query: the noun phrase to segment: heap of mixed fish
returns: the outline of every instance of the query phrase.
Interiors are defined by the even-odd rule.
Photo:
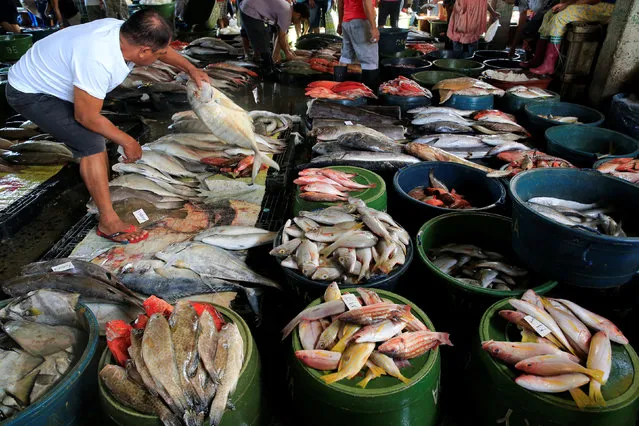
[[[489,177],[511,177],[521,172],[537,168],[574,168],[574,166],[566,160],[546,154],[540,151],[531,150],[523,151],[509,151],[500,153],[496,156],[499,160],[510,162],[503,169],[493,173],[488,174]]]
[[[593,203],[583,203],[571,200],[549,197],[533,197],[526,201],[526,206],[543,216],[557,223],[568,226],[572,228],[581,229],[601,235],[605,235],[617,237],[625,237],[627,236],[621,226],[621,221],[617,222],[607,214],[614,213],[613,207],[606,207],[597,202]]]
[[[599,165],[596,170],[628,181],[635,184],[639,183],[639,160],[630,158],[616,158]]]
[[[434,171],[432,168],[429,173],[430,186],[418,186],[409,191],[408,195],[413,198],[426,204],[439,207],[454,209],[471,209],[472,207],[470,203],[461,195],[456,193],[455,189],[449,190],[448,187],[434,176]]]
[[[406,49],[414,50],[421,53],[421,54],[426,55],[439,49],[434,45],[430,43],[420,42],[409,42],[407,41],[406,45]]]
[[[349,99],[351,100],[364,97],[373,98],[377,98],[372,90],[362,83],[353,81],[348,81],[340,82],[320,80],[310,83],[306,89],[305,95],[316,99],[320,98],[322,99],[345,100]]]
[[[219,89],[223,89],[236,90],[243,87],[253,87],[258,81],[258,74],[250,68],[254,68],[253,63],[245,63],[234,61],[223,61],[209,64],[202,69],[210,76],[214,86]]]
[[[367,207],[361,199],[350,198],[348,204],[333,206],[324,209],[312,211],[301,211],[298,217],[287,221],[282,231],[281,243],[269,253],[280,259],[281,266],[292,269],[313,280],[322,281],[340,281],[348,283],[359,283],[389,274],[405,262],[410,239],[408,233],[386,213]]]
[[[299,177],[293,181],[300,189],[299,197],[309,201],[326,202],[347,201],[350,192],[359,192],[369,188],[374,188],[376,184],[361,184],[355,181],[358,174],[346,173],[328,168],[310,168],[299,171]]]
[[[433,90],[439,90],[440,99],[440,103],[445,103],[452,95],[469,96],[481,96],[488,95],[503,96],[505,91],[483,81],[469,77],[462,77],[458,78],[442,80],[433,86]]]
[[[43,398],[69,371],[77,360],[77,355],[82,352],[87,340],[87,335],[83,325],[80,321],[81,316],[76,312],[78,295],[64,292],[43,289],[30,292],[9,302],[0,312],[0,403],[0,420],[4,420]]]
[[[113,396],[122,404],[144,414],[157,415],[165,426],[192,425],[203,425],[205,418],[209,418],[208,424],[215,426],[219,425],[235,391],[244,362],[244,342],[236,324],[223,322],[222,318],[210,304],[198,313],[191,303],[184,301],[163,310],[144,317],[144,321],[137,321],[133,327],[117,322],[108,324],[111,337],[116,336],[121,350],[128,356],[121,365],[107,364],[98,375]]]
[[[64,144],[56,141],[50,135],[43,133],[37,125],[29,120],[25,120],[19,116],[10,118],[0,130],[0,172],[8,172],[12,173],[20,171],[22,165],[41,165],[64,164],[73,161],[73,154]]]
[[[231,45],[228,43],[218,38],[210,37],[201,37],[193,41],[179,53],[193,63],[197,65],[203,61],[212,62],[225,58],[232,57],[238,57],[243,55],[242,49]]]
[[[554,96],[553,94],[543,89],[535,87],[521,86],[516,86],[506,90],[506,92],[515,96],[528,99],[546,98]]]
[[[432,94],[429,90],[424,88],[414,81],[403,76],[399,76],[398,78],[382,83],[379,88],[379,93],[389,95],[409,97],[426,97],[431,98]]]
[[[306,366],[327,372],[337,370],[320,377],[327,385],[345,379],[352,379],[366,367],[365,378],[356,384],[364,389],[370,381],[385,374],[397,378],[407,385],[411,381],[401,373],[400,369],[411,365],[409,360],[419,357],[441,345],[452,345],[448,333],[430,331],[423,322],[410,312],[410,306],[397,304],[383,299],[373,290],[357,288],[360,298],[351,293],[341,293],[336,283],[332,283],[327,288],[324,295],[324,302],[308,308],[297,315],[282,331],[284,340],[299,324],[298,331],[299,339],[303,349],[295,352],[296,357]]]
[[[501,253],[484,250],[477,246],[470,244],[451,243],[438,248],[429,249],[428,256],[431,262],[442,272],[465,284],[488,289],[507,291],[529,287],[528,272],[527,270],[513,264],[513,262]]]
[[[623,345],[628,344],[628,340],[612,322],[601,316],[589,311],[569,300],[541,297],[529,289],[520,299],[509,299],[510,303],[515,310],[503,310],[498,313],[501,317],[514,324],[521,330],[522,342],[501,342],[493,340],[482,342],[482,348],[494,357],[524,373],[515,380],[518,385],[533,392],[554,393],[569,392],[579,408],[607,406],[601,390],[609,378],[613,361],[613,355],[611,341]],[[580,389],[585,385],[589,385],[589,395]]]

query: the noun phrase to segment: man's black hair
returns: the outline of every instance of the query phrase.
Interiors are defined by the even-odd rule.
[[[306,4],[299,3],[295,3],[293,6],[293,11],[294,11],[300,14],[303,19],[309,19],[310,15],[310,11],[308,5]]]
[[[138,46],[145,46],[149,47],[154,51],[165,48],[171,40],[173,33],[172,29],[168,22],[158,13],[151,9],[142,9],[132,15],[122,24],[120,32],[131,44]]]

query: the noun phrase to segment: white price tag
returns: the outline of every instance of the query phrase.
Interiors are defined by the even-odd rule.
[[[536,319],[529,315],[528,315],[523,318],[525,319],[524,320],[542,337],[544,337],[551,333],[551,330],[546,327],[546,326]]]
[[[351,121],[344,121],[344,124],[348,126],[352,126],[353,124],[353,122]]]
[[[142,208],[138,210],[133,212],[134,217],[135,217],[140,224],[141,224],[149,220],[149,218]]]
[[[357,298],[354,294],[353,294],[347,293],[349,294],[343,294],[341,297],[345,304],[349,310],[357,309],[362,307]]]
[[[67,262],[62,264],[54,266],[51,268],[53,272],[61,272],[73,269],[75,267],[74,266],[72,262]]]

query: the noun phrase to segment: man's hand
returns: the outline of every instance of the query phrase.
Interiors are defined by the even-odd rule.
[[[336,31],[338,35],[342,35],[342,25],[343,24],[339,23],[336,29]]]
[[[209,77],[207,73],[202,70],[195,67],[191,67],[193,68],[189,68],[188,73],[191,79],[195,82],[198,87],[202,87],[202,82],[209,82]]]
[[[293,51],[289,50],[285,52],[287,60],[290,61],[296,59],[297,57]]]
[[[554,6],[551,9],[553,13],[557,13],[563,11],[568,5],[565,3],[559,3]]]
[[[132,163],[138,160],[142,157],[142,149],[139,143],[135,139],[131,138],[131,141],[123,145],[122,146],[124,150],[125,163]]]
[[[380,35],[379,29],[375,26],[371,26],[371,38],[370,42],[372,43],[376,43],[379,41]]]

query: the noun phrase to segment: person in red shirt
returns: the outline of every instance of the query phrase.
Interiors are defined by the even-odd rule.
[[[340,65],[335,67],[335,81],[344,81],[346,74],[347,65],[352,63],[356,57],[362,68],[362,82],[376,92],[379,78],[379,64],[378,43],[380,35],[376,23],[376,16],[374,4],[375,0],[338,0],[338,7],[339,23],[336,31],[343,37]]]

